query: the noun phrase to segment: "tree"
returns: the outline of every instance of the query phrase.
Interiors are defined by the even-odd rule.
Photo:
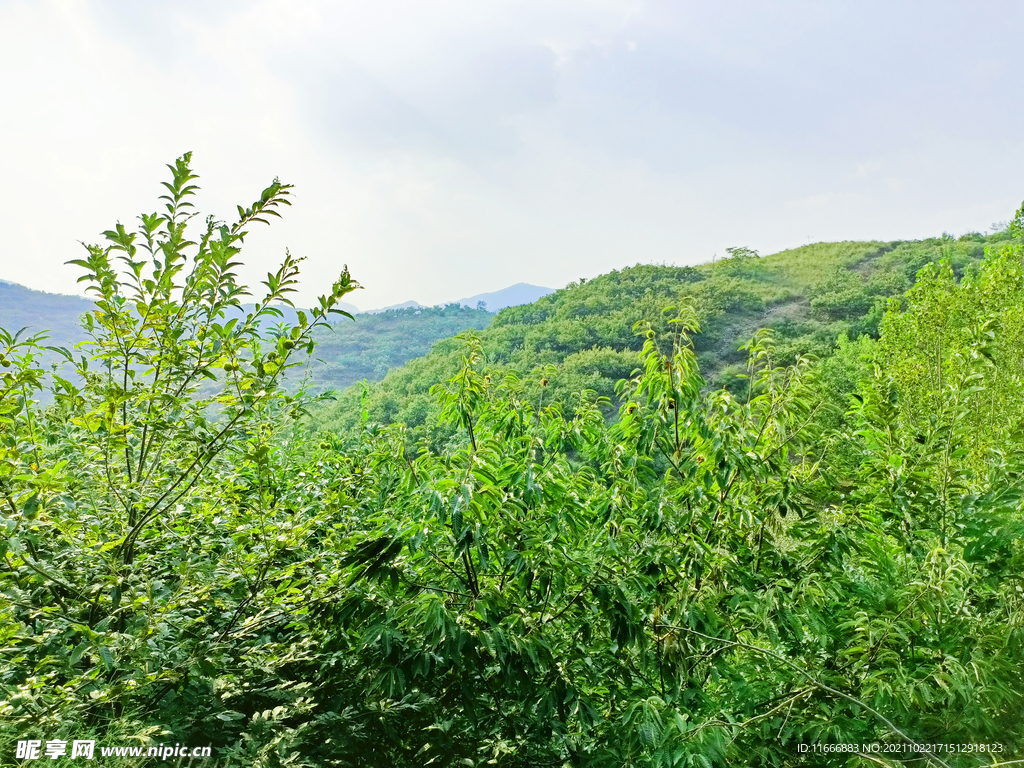
[[[82,318],[87,336],[79,356],[63,349],[75,372],[69,377],[53,374],[54,406],[43,411],[32,398],[45,384],[38,362],[42,339],[0,335],[1,363],[14,370],[4,375],[0,411],[4,429],[0,461],[0,493],[7,512],[2,575],[7,661],[2,674],[5,698],[0,708],[12,737],[30,727],[51,738],[73,729],[135,736],[165,732],[169,719],[150,715],[171,692],[183,698],[205,685],[239,623],[261,609],[272,568],[302,526],[282,527],[270,469],[274,462],[274,437],[286,422],[302,414],[309,399],[283,393],[278,384],[300,351],[312,352],[312,332],[340,311],[336,303],[358,286],[346,270],[310,313],[298,312],[298,324],[267,333],[265,320],[281,314],[274,304],[290,304],[301,260],[288,254],[278,271],[266,275],[264,297],[247,313],[240,302],[250,293],[236,279],[237,259],[252,226],[278,215],[292,188],[276,179],[231,225],[207,216],[193,235],[197,217],[191,200],[197,189],[188,153],[172,164],[161,211],[142,215],[136,232],[119,223],[77,261],[96,307]]]

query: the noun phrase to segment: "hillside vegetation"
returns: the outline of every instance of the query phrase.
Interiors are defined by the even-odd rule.
[[[298,427],[314,403],[307,392],[283,389],[357,283],[345,268],[312,309],[277,327],[264,322],[297,285],[299,262],[288,253],[249,312],[235,270],[257,226],[287,205],[291,187],[276,180],[231,223],[193,214],[194,174],[187,154],[175,162],[159,208],[134,233],[118,226],[76,261],[96,302],[84,321],[92,358],[76,357],[73,378],[47,373],[37,340],[0,330],[0,754],[4,765],[32,766],[80,740],[95,740],[97,765],[164,765],[163,759],[106,754],[114,748],[211,747],[202,765],[221,768],[450,768],[796,768],[901,766],[973,768],[1024,761],[1024,270],[1024,208],[979,262],[981,239],[817,246],[760,259],[746,252],[701,268],[636,267],[570,288],[441,347],[416,365],[452,368],[434,380],[428,415],[445,437],[411,446],[403,423],[383,424],[354,404],[355,431],[309,437]],[[702,375],[700,357],[712,360],[784,310],[787,325],[753,333],[741,387],[717,388]],[[635,366],[616,390],[618,410],[587,395],[563,407],[572,387]],[[827,353],[837,330],[859,335],[822,360],[798,354],[799,343]],[[913,274],[914,285],[881,308],[885,296]]]
[[[662,335],[669,329],[666,306],[692,305],[700,331],[692,336],[697,359],[712,385],[743,388],[748,354],[740,349],[760,328],[772,331],[778,363],[792,363],[798,354],[827,356],[835,349],[840,337],[876,336],[888,299],[903,294],[924,264],[946,259],[960,275],[983,257],[985,247],[1006,240],[1007,232],[986,236],[976,234],[903,242],[849,242],[812,244],[761,258],[747,249],[731,249],[731,257],[695,267],[638,265],[567,286],[533,303],[501,310],[479,335],[484,358],[496,373],[514,373],[522,382],[528,397],[536,406],[558,402],[569,415],[578,407],[580,393],[587,389],[608,400],[604,412],[615,413],[618,401],[614,386],[640,366],[643,339],[633,331],[635,322],[648,322]],[[439,445],[452,431],[440,424],[431,386],[451,376],[460,365],[463,343],[456,338],[438,342],[429,355],[391,371],[377,384],[347,390],[336,403],[317,412],[315,422],[324,428],[343,433],[352,430],[364,409],[373,422],[407,424],[411,440],[427,437]]]
[[[317,391],[341,388],[364,379],[375,381],[383,378],[387,371],[428,353],[436,341],[453,336],[465,330],[486,328],[494,315],[485,310],[451,304],[441,307],[421,307],[389,310],[378,313],[357,315],[353,321],[341,321],[319,330],[316,335],[317,347],[315,357],[308,368],[310,388]]]

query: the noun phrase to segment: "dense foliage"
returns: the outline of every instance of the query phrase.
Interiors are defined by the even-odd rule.
[[[550,766],[998,765],[1024,756],[1024,445],[1020,408],[1024,247],[1020,215],[1007,240],[958,281],[954,261],[923,267],[920,280],[880,316],[880,340],[844,341],[825,362],[780,351],[771,331],[759,331],[748,346],[744,385],[710,390],[699,372],[701,314],[711,311],[690,295],[666,314],[668,268],[643,267],[622,274],[666,280],[666,295],[650,292],[655,321],[608,327],[630,344],[615,419],[600,394],[581,386],[567,408],[550,380],[529,384],[471,332],[450,342],[459,364],[430,390],[446,444],[414,443],[402,423],[382,424],[363,407],[352,435],[296,428],[310,399],[280,386],[297,350],[311,351],[313,329],[356,287],[346,271],[311,316],[260,337],[260,316],[288,297],[298,261],[268,276],[266,297],[243,320],[223,321],[245,293],[231,271],[248,226],[287,201],[288,186],[276,182],[231,226],[209,219],[193,243],[187,197],[194,190],[187,156],[174,165],[164,213],[145,215],[136,235],[119,226],[79,264],[98,302],[85,322],[91,345],[77,364],[83,384],[52,377],[38,367],[41,339],[0,337],[0,502],[6,507],[1,578],[0,754],[13,755],[14,739],[95,737],[105,742],[213,744],[215,764],[237,766]],[[900,751],[871,753],[801,752],[800,744],[879,745]],[[544,302],[497,317],[495,333],[518,333],[513,321],[558,305]],[[748,280],[765,262],[741,253],[722,280]],[[999,744],[995,756],[926,750],[936,744]],[[53,387],[54,405],[41,409],[33,400],[43,386]],[[838,280],[820,294],[828,308],[845,289]],[[607,311],[565,328],[603,327]]]

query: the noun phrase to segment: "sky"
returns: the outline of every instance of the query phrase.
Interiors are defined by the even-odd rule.
[[[257,282],[289,250],[304,259],[300,305],[327,290],[345,263],[365,289],[349,297],[361,309],[414,300],[430,305],[523,282],[555,288],[635,263],[695,264],[739,245],[765,254],[815,241],[910,239],[988,230],[1011,218],[1024,196],[1024,107],[1017,76],[1024,5],[1018,2],[925,2],[550,0],[416,0],[251,2],[0,0],[0,278],[50,292],[79,293],[77,267],[64,265],[105,230],[156,209],[167,164],[187,150],[200,177],[197,209],[230,221],[237,204],[250,204],[274,177],[295,185],[292,208],[270,227],[252,231],[243,253],[245,278]]]

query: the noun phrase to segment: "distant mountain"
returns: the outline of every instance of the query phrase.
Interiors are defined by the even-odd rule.
[[[356,322],[332,314],[332,327],[322,329],[317,336],[319,346],[310,371],[310,385],[317,391],[344,387],[362,379],[378,380],[391,368],[428,353],[435,342],[470,328],[483,329],[490,323],[492,313],[451,303],[447,306],[425,307],[413,300],[396,306],[361,312],[353,305],[342,302],[337,306],[355,316]],[[75,350],[74,346],[87,338],[79,323],[80,317],[95,308],[93,301],[84,297],[47,293],[0,280],[0,327],[13,334],[28,327],[26,334],[47,332],[46,345],[67,348],[76,358],[89,354],[88,349]],[[278,324],[296,325],[298,309],[283,305],[274,305],[281,315],[268,317],[260,325],[267,332]],[[226,312],[227,319],[242,318],[254,309],[253,303]],[[43,364],[60,361],[59,354],[47,352]]]
[[[85,338],[78,324],[79,317],[93,307],[93,302],[83,297],[48,293],[31,289],[21,285],[0,280],[0,326],[13,334],[25,326],[33,333],[48,331],[47,345],[71,348]]]
[[[362,379],[378,380],[390,369],[429,352],[433,343],[470,328],[481,330],[489,325],[494,312],[507,307],[530,303],[550,293],[551,289],[520,283],[496,292],[484,293],[431,308],[411,300],[384,308],[362,311],[350,304],[342,303],[338,307],[357,317],[356,323],[334,315],[332,328],[318,334],[319,346],[310,372],[313,389],[342,388]],[[94,308],[93,302],[85,297],[46,293],[0,280],[0,327],[13,333],[26,326],[34,333],[48,331],[47,344],[72,350],[76,358],[89,350],[73,350],[74,345],[84,340],[85,336],[79,325],[79,317]],[[261,324],[266,331],[280,323],[297,324],[297,309],[284,305],[276,305],[282,317],[269,317]],[[254,309],[251,303],[227,313],[228,318],[241,318]],[[59,360],[58,355],[48,353],[47,362]],[[481,301],[485,303],[486,310],[476,308]]]
[[[410,309],[410,308],[417,309],[421,308],[424,306],[418,302],[411,300],[405,302],[375,309],[365,310],[356,310],[361,314],[377,314],[393,310]]]
[[[92,308],[92,301],[84,297],[42,292],[0,279],[0,327],[14,331],[26,326],[38,331],[46,329],[52,332],[50,343],[56,345],[72,344],[82,340],[77,321],[81,315]],[[553,293],[553,289],[521,283],[497,291],[479,294],[445,304],[457,304],[475,309],[482,300],[488,312],[493,313],[503,308],[531,303],[544,296]],[[352,304],[341,302],[338,307],[352,314],[377,314],[395,310],[422,309],[426,306],[414,300],[369,310],[361,310]],[[296,309],[281,304],[280,309],[284,316],[277,321],[291,324],[296,322]],[[244,312],[251,311],[253,305],[243,305]]]
[[[95,308],[93,301],[85,297],[50,293],[34,290],[18,284],[0,280],[0,327],[13,334],[23,328],[28,328],[27,333],[47,333],[46,345],[66,348],[79,357],[83,352],[74,352],[73,347],[86,338],[79,324],[80,316]],[[276,305],[282,316],[269,318],[262,325],[270,328],[280,322],[291,325],[297,323],[297,310],[286,305]],[[241,310],[227,313],[228,317],[242,317],[253,310],[254,304],[242,305]],[[340,302],[337,307],[355,315],[359,310],[353,305]],[[48,360],[57,358],[48,354]]]
[[[519,283],[500,290],[474,295],[448,304],[456,304],[476,309],[479,302],[483,301],[487,312],[494,313],[507,307],[532,303],[543,296],[553,293],[554,289],[547,288],[524,283]],[[360,314],[375,314],[395,310],[412,308],[421,309],[427,306],[413,300],[370,310],[360,310]],[[437,307],[445,306],[446,304],[438,304]]]
[[[479,302],[483,301],[488,312],[496,312],[507,307],[517,306],[532,303],[549,294],[554,293],[554,289],[547,288],[524,283],[519,283],[494,292],[479,294],[459,300],[459,304],[475,308]]]

